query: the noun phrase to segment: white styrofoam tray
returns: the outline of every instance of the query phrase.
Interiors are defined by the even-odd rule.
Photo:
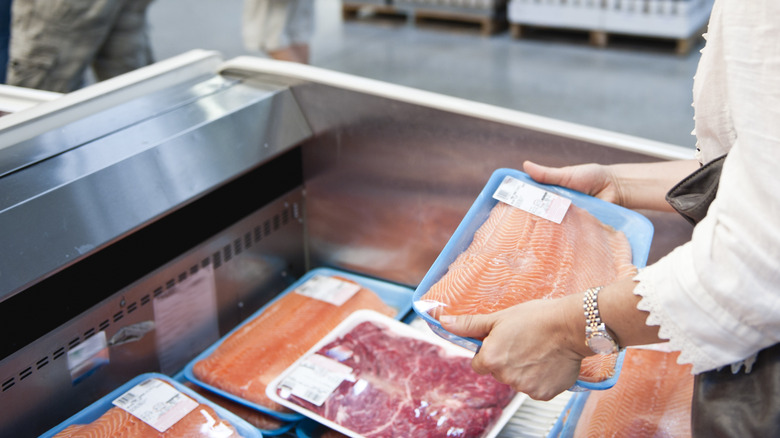
[[[299,365],[324,346],[342,336],[361,323],[369,321],[388,327],[396,334],[407,337],[421,340],[444,348],[449,354],[468,358],[473,357],[473,353],[428,332],[421,331],[402,322],[370,310],[360,310],[353,313],[279,376],[267,386],[266,395],[274,401],[339,432],[354,438],[362,438],[358,433],[319,415],[306,408],[279,396],[276,391],[286,377],[296,370]],[[495,438],[504,426],[529,396],[518,392],[505,408],[496,424],[485,434],[484,438]]]

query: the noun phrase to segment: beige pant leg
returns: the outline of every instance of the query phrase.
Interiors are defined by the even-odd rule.
[[[274,51],[289,45],[285,35],[289,0],[244,0],[244,9],[242,19],[242,33],[244,45],[247,50],[254,51],[258,50],[268,52]]]

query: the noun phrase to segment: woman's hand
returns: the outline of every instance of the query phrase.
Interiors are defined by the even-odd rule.
[[[623,205],[623,200],[619,184],[615,181],[615,177],[608,166],[593,163],[556,168],[543,166],[526,160],[523,164],[524,171],[534,180],[544,184],[556,185],[572,189],[618,205]]]
[[[482,347],[472,360],[472,367],[479,374],[490,374],[497,380],[511,386],[517,391],[522,392],[537,400],[549,400],[572,386],[578,377],[582,360],[589,351],[584,342],[585,319],[582,310],[582,293],[558,299],[529,301],[491,314],[479,315],[443,316],[441,320],[442,326],[450,332],[459,336],[480,338],[484,337]]]
[[[523,164],[524,170],[533,180],[546,184],[557,185],[575,190],[627,208],[666,211],[674,211],[665,199],[665,195],[674,185],[699,167],[697,160],[678,160],[643,163],[634,163],[603,165],[592,163],[557,168],[544,166],[528,161]]]

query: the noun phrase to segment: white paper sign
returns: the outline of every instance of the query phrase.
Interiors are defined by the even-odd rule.
[[[517,179],[507,175],[493,195],[493,198],[532,214],[559,224],[563,219],[571,203],[571,200],[547,191],[535,186],[527,184]]]
[[[345,380],[352,380],[352,368],[327,357],[318,354],[314,354],[300,362],[293,371],[288,374],[280,384],[281,396],[285,398],[294,395],[313,404],[320,406],[338,387]]]
[[[109,354],[106,334],[104,331],[100,331],[77,346],[69,350],[67,354],[67,363],[73,383],[77,382],[88,375],[97,368],[109,362]]]
[[[137,385],[112,402],[116,406],[121,408],[140,419],[160,432],[164,432],[197,407],[199,403],[159,379],[149,379]]]
[[[197,354],[208,347],[219,339],[216,290],[213,267],[209,265],[162,294],[153,300],[156,343],[162,373],[171,375],[175,373]]]
[[[294,290],[295,292],[306,296],[340,306],[361,289],[361,286],[355,283],[342,280],[337,278],[320,275],[315,275]]]

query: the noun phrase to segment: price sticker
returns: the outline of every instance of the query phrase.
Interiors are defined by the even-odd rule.
[[[292,394],[319,407],[338,387],[345,380],[353,380],[352,368],[337,361],[315,353],[301,362],[283,379],[279,386],[281,397],[287,398]]]
[[[294,290],[295,292],[306,296],[340,306],[348,300],[361,289],[361,286],[352,282],[342,280],[338,278],[321,275],[315,275]]]
[[[506,176],[494,193],[493,198],[517,208],[545,219],[560,224],[571,204],[571,200],[529,184],[523,182],[510,176]]]
[[[112,403],[138,418],[162,433],[175,424],[197,407],[200,404],[168,384],[158,379],[148,379],[132,388],[116,399]]]

